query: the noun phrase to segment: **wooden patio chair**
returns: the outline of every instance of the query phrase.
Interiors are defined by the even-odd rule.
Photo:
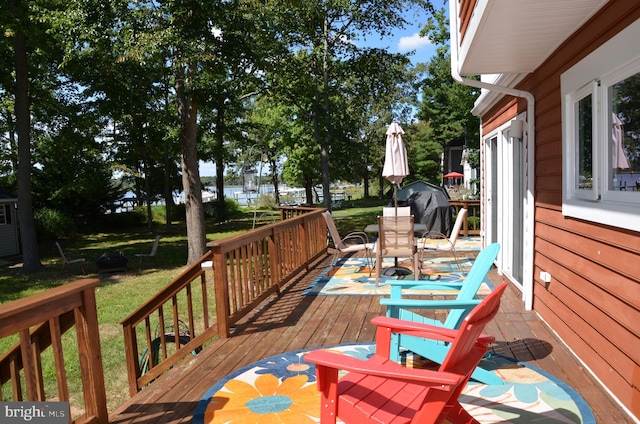
[[[413,216],[378,216],[379,236],[375,248],[375,285],[379,286],[379,279],[382,272],[382,259],[391,257],[394,258],[407,257],[411,258],[415,278],[419,279],[420,275],[419,258],[416,250],[416,246],[414,234]]]
[[[448,237],[440,232],[432,231],[427,232],[417,241],[417,248],[420,253],[420,258],[421,262],[425,251],[450,251],[452,254],[459,270],[463,270],[462,269],[455,247],[456,242],[463,224],[467,216],[467,210],[462,207],[458,213],[455,223],[450,236]]]
[[[482,250],[478,255],[464,281],[460,283],[446,283],[423,281],[399,280],[389,282],[391,289],[390,297],[381,299],[380,304],[386,306],[389,317],[451,329],[459,328],[465,317],[482,300],[477,298],[477,293],[494,262],[500,249],[499,243],[493,243]],[[449,344],[425,339],[412,335],[398,334],[392,336],[391,358],[398,363],[400,350],[404,348],[436,363],[442,363],[445,359],[450,348]],[[405,289],[411,289],[413,296],[417,290],[454,290],[455,299],[407,299],[402,296]],[[484,383],[498,385],[503,384],[502,380],[495,374],[478,367],[471,378]],[[444,322],[429,318],[419,313],[428,310],[444,310],[448,311]]]
[[[80,264],[82,271],[83,275],[87,275],[84,268],[85,258],[83,257],[75,259],[68,259],[65,254],[63,250],[58,242],[55,242],[55,243],[60,254],[63,262],[62,265],[62,269],[63,271],[66,264],[72,265],[70,264]]]
[[[383,216],[411,216],[411,207],[409,206],[401,206],[397,207],[383,207]]]
[[[328,210],[322,213],[322,214],[326,222],[328,230],[334,246],[333,254],[330,266],[335,267],[338,257],[345,254],[364,251],[367,259],[367,263],[371,274],[372,265],[372,251],[374,247],[374,244],[369,242],[367,234],[363,232],[352,232],[341,238],[331,214]]]
[[[324,350],[317,350],[305,355],[305,361],[316,364],[317,387],[321,394],[321,424],[334,423],[338,417],[346,423],[440,423],[447,419],[454,423],[478,423],[459,403],[458,398],[475,368],[486,352],[494,337],[481,334],[486,324],[493,319],[498,311],[501,297],[508,283],[503,283],[468,314],[458,330],[410,322],[387,317],[376,317],[371,322],[377,326],[375,355],[365,360]],[[436,340],[452,344],[445,359],[437,370],[407,368],[390,359],[392,333],[410,333],[428,339]],[[339,370],[349,371],[342,378],[338,378]]]
[[[142,271],[141,270],[142,259],[146,257],[150,258],[155,256],[157,252],[158,247],[160,238],[160,235],[156,235],[150,253],[138,253],[133,255],[139,258],[139,264],[138,271]]]

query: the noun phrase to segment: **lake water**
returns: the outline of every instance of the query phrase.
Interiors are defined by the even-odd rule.
[[[246,206],[255,204],[255,201],[262,195],[273,195],[275,188],[271,185],[264,185],[259,187],[259,191],[245,193],[242,186],[224,186],[224,194],[226,198],[231,198],[236,200],[240,206]],[[207,187],[202,193],[204,203],[210,202],[216,200],[216,191],[214,187]],[[135,194],[130,191],[125,194],[124,198],[129,200],[125,202],[123,207],[116,209],[116,212],[122,212],[127,210],[131,210],[133,202],[131,200],[135,198]],[[184,192],[174,192],[174,202],[178,204],[183,203],[184,199]],[[298,193],[304,193],[303,189],[291,189],[285,186],[280,190],[281,196],[285,193],[293,192]],[[164,204],[164,200],[160,200],[154,203],[160,205]]]

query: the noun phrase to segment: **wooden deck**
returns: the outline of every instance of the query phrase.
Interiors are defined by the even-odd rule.
[[[231,338],[216,340],[196,356],[176,366],[149,387],[143,390],[110,415],[110,423],[189,423],[199,399],[216,382],[231,372],[261,359],[288,351],[334,345],[346,342],[373,342],[375,328],[370,322],[371,318],[385,313],[377,296],[305,296],[302,292],[328,264],[328,257],[312,269],[286,287],[278,298],[271,297],[259,312],[236,328]],[[499,315],[484,331],[496,337],[493,347],[494,352],[532,364],[559,378],[579,392],[592,409],[598,423],[634,423],[610,397],[536,315],[524,310],[519,291],[510,285],[503,299]],[[502,278],[494,271],[490,271],[490,280],[498,285]]]

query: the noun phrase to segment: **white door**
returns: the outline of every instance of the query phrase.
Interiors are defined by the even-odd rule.
[[[500,243],[501,247],[500,253],[496,261],[499,271],[506,276],[522,290],[523,274],[523,257],[524,231],[523,227],[525,184],[524,165],[524,148],[521,140],[509,137],[509,126],[507,125],[485,139],[485,160],[486,182],[485,210],[487,214],[485,222],[487,226],[485,233],[487,243],[496,242]]]

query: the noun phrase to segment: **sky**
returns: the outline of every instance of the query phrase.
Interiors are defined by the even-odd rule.
[[[419,34],[426,22],[426,13],[422,12],[415,16],[413,12],[409,10],[405,18],[412,23],[402,30],[397,30],[393,35],[382,40],[376,39],[376,37],[369,36],[366,41],[366,45],[373,47],[389,49],[387,50],[392,53],[407,53],[413,51],[414,53],[411,57],[412,63],[424,62],[428,62],[435,53],[436,47],[426,38],[420,37]],[[215,176],[215,166],[213,163],[200,161],[200,176]],[[433,2],[437,9],[443,7],[443,0],[434,0]]]

